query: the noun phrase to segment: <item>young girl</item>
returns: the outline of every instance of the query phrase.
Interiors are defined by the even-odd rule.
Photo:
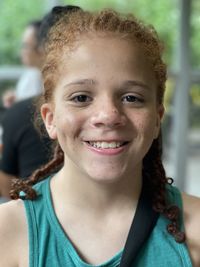
[[[138,231],[134,231],[136,218],[144,210],[140,200],[148,195],[149,209],[159,215],[151,231],[129,266],[145,267],[186,266],[200,266],[200,240],[199,215],[200,199],[179,193],[175,187],[171,186],[171,180],[166,178],[161,159],[161,139],[160,126],[164,112],[163,99],[166,77],[166,67],[162,60],[162,46],[153,28],[146,26],[131,16],[122,16],[110,10],[94,13],[78,10],[69,16],[61,12],[59,21],[51,28],[46,45],[46,58],[43,70],[43,76],[45,91],[41,101],[41,115],[49,135],[56,143],[54,159],[41,169],[37,170],[27,182],[17,181],[11,194],[12,198],[22,198],[0,206],[0,258],[1,266],[36,267],[78,266],[82,267],[99,266],[112,267],[123,266],[123,258],[128,250],[132,256],[132,247],[127,243],[139,234],[139,242],[143,234],[143,228],[150,218],[139,220]]]

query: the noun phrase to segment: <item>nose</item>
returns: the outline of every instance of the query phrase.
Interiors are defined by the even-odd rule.
[[[117,105],[113,102],[115,101],[107,100],[102,100],[99,104],[95,106],[93,114],[91,116],[91,122],[92,126],[97,127],[105,127],[112,128],[124,126],[126,122],[126,117],[121,108],[120,105]]]

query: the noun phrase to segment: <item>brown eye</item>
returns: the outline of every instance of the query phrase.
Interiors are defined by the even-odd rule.
[[[122,98],[123,102],[127,102],[132,103],[136,102],[143,103],[144,102],[143,99],[140,98],[133,95],[127,95]]]
[[[78,95],[73,97],[72,100],[73,101],[77,103],[87,103],[92,101],[92,98],[90,96],[82,94],[83,95]]]

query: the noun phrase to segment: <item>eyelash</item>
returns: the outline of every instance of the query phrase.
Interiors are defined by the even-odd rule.
[[[122,97],[122,101],[126,102],[127,103],[144,103],[144,99],[140,97],[133,95],[126,95]],[[128,101],[128,98],[132,98],[130,99]]]
[[[83,94],[76,95],[74,96],[69,100],[77,104],[78,105],[86,105],[90,103],[90,101],[91,103],[93,99],[92,97],[87,95],[88,94],[81,93]],[[144,99],[140,97],[138,97],[134,95],[128,94],[130,95],[126,95],[121,98],[121,99],[123,103],[134,104],[140,104],[144,103]]]
[[[78,104],[82,104],[85,103],[85,104],[90,102],[92,101],[92,97],[89,96],[85,94],[81,94],[74,96],[71,98],[71,102],[72,101]]]

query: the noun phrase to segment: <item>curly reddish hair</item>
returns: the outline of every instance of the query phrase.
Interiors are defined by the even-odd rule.
[[[157,104],[163,104],[166,78],[166,66],[162,59],[163,45],[159,39],[156,32],[152,26],[146,25],[132,15],[121,15],[114,11],[110,10],[105,10],[95,13],[78,10],[70,14],[62,14],[57,22],[50,31],[45,49],[46,53],[46,58],[42,73],[43,73],[44,85],[45,90],[40,102],[40,104],[52,101],[54,89],[60,72],[60,63],[63,53],[76,48],[76,45],[83,36],[90,37],[94,35],[107,36],[121,38],[140,45],[152,66],[157,82]],[[169,204],[166,198],[166,184],[172,184],[172,179],[167,179],[162,162],[162,142],[160,133],[159,137],[153,142],[148,152],[143,160],[143,173],[144,183],[149,190],[152,201],[153,209],[168,218],[170,222],[167,227],[168,232],[173,235],[177,242],[184,242],[185,238],[185,234],[180,231],[179,220],[180,212],[177,206]],[[64,159],[64,155],[58,143],[55,147],[55,153],[53,158],[48,164],[37,170],[33,174],[27,181],[18,180],[15,184],[10,196],[15,199],[19,197],[19,193],[22,189],[26,194],[25,198],[30,199],[36,198],[36,192],[31,186],[43,179],[50,173],[55,171],[58,167],[62,166]]]
[[[157,87],[158,102],[162,103],[165,89],[166,75],[166,66],[162,60],[163,44],[159,40],[156,32],[152,26],[146,26],[132,15],[120,16],[118,13],[111,10],[105,10],[98,13],[85,12],[80,10],[69,16],[62,16],[56,25],[50,31],[48,41],[45,48],[47,56],[43,70],[45,92],[44,96],[46,101],[50,101],[52,97],[52,93],[56,85],[57,78],[60,70],[60,61],[62,57],[62,53],[66,52],[66,48],[73,49],[77,42],[81,39],[83,35],[89,37],[94,34],[115,36],[118,38],[122,38],[136,42],[142,45],[144,52],[151,62],[156,78],[158,84]]]

